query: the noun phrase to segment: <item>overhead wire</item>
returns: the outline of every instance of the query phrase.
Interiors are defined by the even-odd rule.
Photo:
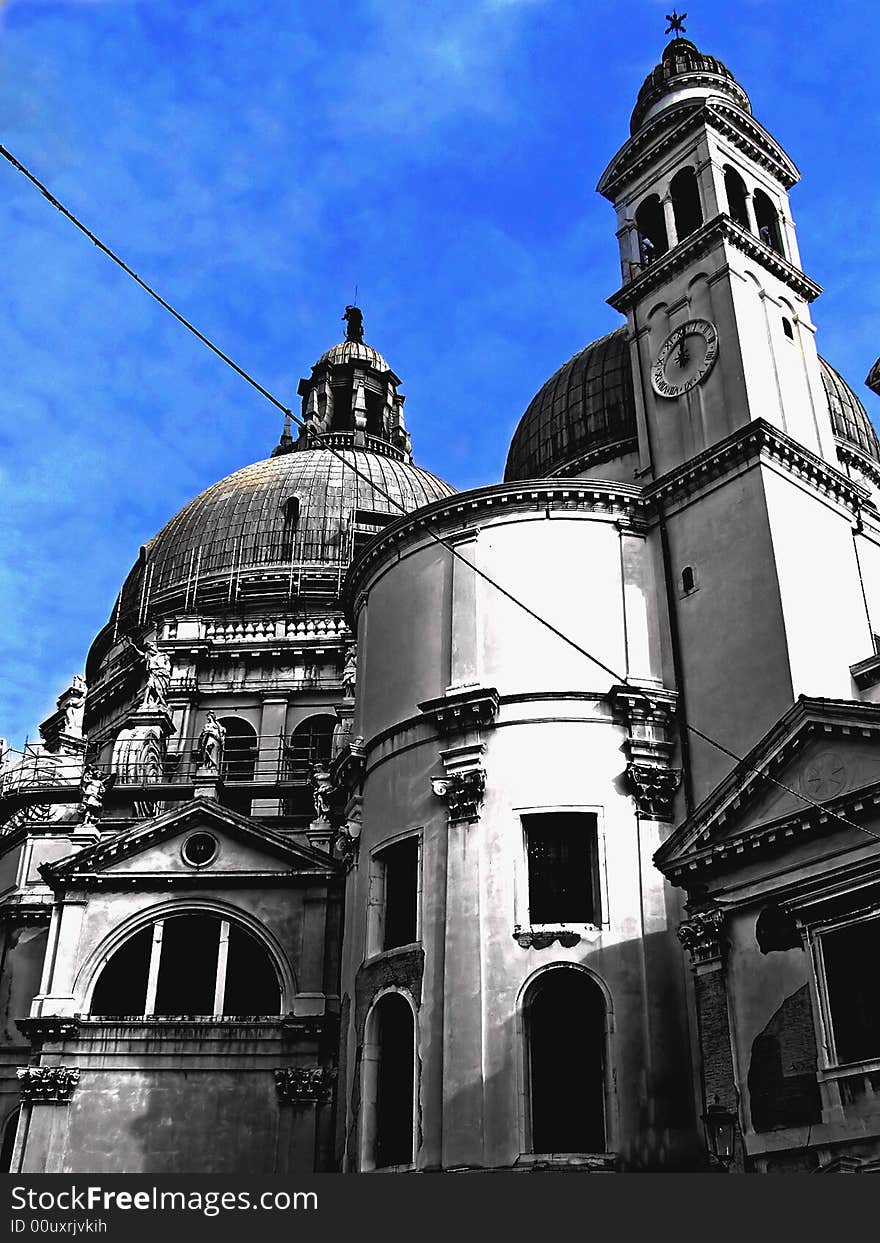
[[[1,143],[0,154],[38,190],[46,200],[188,331],[307,435],[311,446],[317,444],[341,460],[343,464],[380,496],[405,516],[408,512],[401,502],[362,471],[321,434],[317,434],[287,406],[200,330],[142,278],[71,211],[24,165]],[[634,694],[640,696],[651,706],[650,696],[540,614],[466,557],[424,521],[422,526],[428,536],[518,608]],[[812,808],[880,842],[880,834],[855,822],[772,776],[764,769],[751,766],[733,750],[710,736],[689,721],[684,720],[680,723],[693,735],[731,759],[746,772],[765,780]]]

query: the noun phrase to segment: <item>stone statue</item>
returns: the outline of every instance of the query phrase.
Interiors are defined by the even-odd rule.
[[[153,641],[146,641],[142,650],[129,638],[128,643],[146,662],[147,679],[142,706],[153,704],[161,708],[167,708],[167,696],[171,678],[171,660],[167,653],[161,651]]]
[[[319,763],[312,766],[311,783],[314,790],[314,800],[316,815],[319,820],[329,821],[330,811],[330,798],[333,788],[329,770],[325,765]]]
[[[226,733],[226,729],[218,719],[213,711],[208,711],[205,724],[198,738],[196,749],[196,762],[199,767],[219,773]]]
[[[85,702],[87,691],[87,685],[83,677],[76,674],[71,685],[58,700],[59,709],[64,713],[62,728],[62,733],[80,736],[82,732]]]
[[[83,809],[83,824],[94,824],[99,820],[103,807],[105,794],[113,782],[114,778],[103,774],[97,769],[88,765],[84,768],[81,783],[81,805]]]
[[[354,698],[357,674],[357,649],[353,646],[347,649],[345,662],[342,673],[342,685],[343,693],[346,698]]]
[[[359,343],[363,343],[363,338],[364,334],[362,312],[358,307],[351,305],[347,305],[343,314],[342,319],[346,321],[346,340]]]

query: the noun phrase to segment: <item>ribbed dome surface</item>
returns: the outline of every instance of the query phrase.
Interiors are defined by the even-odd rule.
[[[354,525],[379,531],[381,524],[370,524],[369,513],[400,516],[401,510],[409,512],[455,493],[451,487],[427,471],[374,451],[346,448],[334,452],[323,448],[285,454],[255,463],[218,482],[186,505],[147,546],[123,587],[122,614],[140,609],[139,601],[146,593],[149,603],[171,588],[239,574],[254,567],[280,567],[295,564],[346,566],[354,554]],[[397,505],[375,490],[380,487]]]
[[[363,363],[380,371],[387,371],[392,370],[385,358],[374,348],[362,342],[346,340],[332,347],[323,353],[315,365],[319,366],[326,362],[336,365],[358,362]]]
[[[701,52],[687,39],[677,38],[667,44],[660,63],[649,73],[640,90],[630,123],[631,134],[635,134],[644,122],[649,111],[665,95],[680,86],[691,84],[709,86],[731,95],[745,111],[751,112],[750,102],[746,93],[723,62],[714,57]]]
[[[839,438],[880,463],[880,440],[861,401],[836,370],[824,359],[819,357],[820,369],[829,407],[834,433]]]
[[[622,327],[586,347],[561,367],[541,388],[527,408],[512,439],[505,471],[505,481],[538,478],[557,472],[583,455],[633,439],[637,433],[632,376],[626,328]]]

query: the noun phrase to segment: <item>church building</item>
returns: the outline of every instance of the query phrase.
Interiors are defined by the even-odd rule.
[[[34,1173],[585,1172],[880,1172],[880,1003],[866,964],[880,948],[880,443],[861,400],[818,350],[811,306],[822,290],[802,269],[788,195],[800,175],[728,68],[677,31],[638,93],[628,136],[598,181],[615,213],[621,284],[608,298],[622,324],[566,361],[528,404],[511,442],[503,481],[460,494],[414,461],[398,374],[366,340],[360,308],[346,307],[346,334],[301,379],[298,436],[288,422],[272,455],[207,488],[143,547],[84,666],[25,752],[7,752],[0,768],[0,1098],[4,1169]]]

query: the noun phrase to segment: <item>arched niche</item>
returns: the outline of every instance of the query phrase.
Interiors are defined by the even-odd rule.
[[[416,1072],[416,1017],[411,999],[402,990],[390,989],[380,995],[371,1008],[365,1024],[362,1066],[362,1123],[361,1168],[365,1170],[411,1165],[415,1158],[416,1134],[415,1130],[417,1079]]]

